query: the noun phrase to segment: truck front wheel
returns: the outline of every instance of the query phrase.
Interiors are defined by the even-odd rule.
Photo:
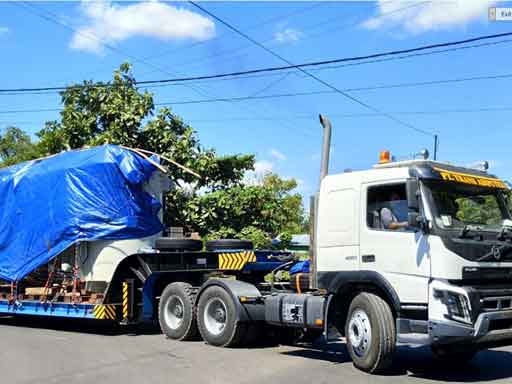
[[[162,332],[168,337],[175,340],[194,340],[197,336],[197,325],[194,307],[194,294],[191,284],[180,282],[176,282],[168,285],[164,290],[161,296],[159,304],[159,321]]]
[[[210,286],[201,295],[197,306],[198,326],[200,334],[207,343],[215,346],[230,347],[240,344],[244,339],[248,330],[247,325],[237,321],[235,302],[231,296],[226,290],[219,286]]]
[[[352,300],[345,326],[345,332],[347,343],[347,348],[355,366],[364,371],[371,373],[376,373],[384,371],[391,366],[396,343],[396,333],[393,316],[389,305],[381,298],[375,294],[367,293],[360,293]]]

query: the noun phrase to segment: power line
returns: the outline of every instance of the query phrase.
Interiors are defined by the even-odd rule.
[[[284,76],[287,76],[291,73],[286,73],[275,81],[256,92],[247,96],[185,100],[174,100],[157,103],[154,106],[165,106],[212,103],[221,102],[238,102],[256,100],[275,99],[295,97],[310,96],[332,94],[337,92],[330,90],[324,90],[301,92],[295,92],[259,95],[284,79]],[[445,79],[441,79],[413,82],[408,82],[370,86],[355,87],[342,89],[345,92],[357,92],[388,89],[395,89],[410,88],[426,86],[453,84],[477,81],[511,79],[512,73],[508,74],[502,74]],[[39,109],[13,110],[5,111],[0,111],[0,113],[47,112],[59,111],[62,109],[56,108],[41,108]]]
[[[425,115],[440,116],[452,114],[457,114],[505,112],[512,112],[512,106],[489,106],[491,107],[467,108],[459,108],[432,110],[406,111],[391,111],[390,113],[397,115],[415,116],[416,115]],[[263,121],[294,120],[318,118],[317,114],[301,114],[303,115],[281,116],[238,117],[215,119],[187,119],[188,122],[205,123],[210,123],[233,121]],[[328,112],[329,115],[339,118],[363,118],[382,117],[382,115],[377,113],[346,113],[342,114],[335,112]],[[0,111],[0,114],[31,113],[55,111],[59,111],[62,109],[28,109],[24,110],[10,110]],[[44,121],[24,121],[18,122],[14,121],[8,122],[2,121],[0,124],[37,124],[44,123]]]
[[[325,26],[329,26],[333,27],[325,30],[312,35],[308,34],[305,37],[301,38],[301,41],[307,40],[318,36],[326,32],[326,31],[343,30],[356,26],[366,19],[366,17],[362,18],[356,22],[339,25],[337,22],[331,23],[334,21],[339,21],[339,16],[334,16],[306,28],[310,30]],[[402,12],[402,11],[429,3],[431,1],[425,1],[406,5],[406,6],[392,10],[393,11],[382,13],[375,17],[375,19],[382,19],[394,14]],[[240,48],[232,49],[211,55],[199,62],[209,61],[211,59],[237,52],[244,48]],[[178,65],[185,65],[197,62],[197,60],[180,62]],[[244,55],[239,55],[227,60],[228,61],[236,60],[249,54],[242,54]],[[274,37],[261,41],[262,44],[273,41]],[[248,49],[247,45],[245,49]]]
[[[252,25],[247,29],[251,30],[257,28],[261,28],[261,26],[269,24],[286,18],[287,19],[292,16],[299,15],[305,12],[318,7],[323,6],[328,2],[317,2],[317,3],[296,9],[290,12],[270,18],[256,24]],[[221,36],[217,36],[209,40],[196,42],[187,46],[164,51],[158,54],[150,56],[145,57],[145,59],[153,59],[162,57],[173,53],[178,52],[184,49],[191,48],[201,45],[211,44],[214,40],[219,40],[222,35]]]
[[[415,87],[435,85],[440,85],[469,82],[472,81],[492,80],[507,79],[512,78],[512,74],[504,74],[500,75],[478,76],[460,78],[436,80],[416,82],[391,84],[383,85],[360,87],[341,89],[345,92],[355,92],[388,89],[410,88]],[[232,101],[244,101],[264,99],[269,99],[295,97],[331,94],[336,93],[335,91],[329,91],[326,90],[322,91],[294,92],[277,94],[259,95],[251,95],[247,96],[212,99],[182,100],[169,101],[156,104],[157,105],[175,105],[198,104],[209,103],[229,100]],[[279,81],[283,79],[282,78],[277,80]]]
[[[420,133],[431,136],[433,133],[427,131],[416,127],[409,123],[403,121],[390,114],[380,110],[365,102],[345,92],[322,79],[314,75],[300,67],[296,67],[296,69],[328,88],[340,94],[346,98],[376,113],[378,113],[387,118],[401,125]],[[252,38],[243,32],[206,9],[202,7],[193,1],[189,0],[189,3],[223,24],[249,41],[258,46],[270,54],[291,66],[295,65],[285,58]]]
[[[135,63],[140,63],[153,68],[161,72],[173,75],[174,74],[162,69],[148,61],[127,53],[90,32],[81,31],[59,20],[59,17],[51,12],[43,11],[38,7],[26,2],[13,2],[12,4],[20,6],[37,16],[60,26],[70,31],[78,34],[85,38],[95,40],[113,52],[126,56]],[[204,96],[209,96],[202,91],[196,89],[192,86],[187,84],[183,85]],[[48,87],[48,90],[64,90],[68,87]]]
[[[401,55],[407,52],[418,52],[437,48],[443,46],[454,46],[466,44],[469,42],[487,40],[505,36],[512,36],[512,32],[481,36],[469,39],[422,46],[414,48],[376,53],[363,56],[357,56],[287,65],[259,68],[248,70],[208,75],[204,75],[152,80],[135,81],[134,85],[145,86],[167,84],[215,79],[219,79],[249,75],[277,72],[281,71],[322,66],[331,64],[363,61],[362,63],[350,63],[344,65],[359,65],[370,63],[370,61],[364,61],[372,58]],[[37,92],[54,91],[62,91],[71,88],[81,88],[112,87],[112,84],[104,83],[97,83],[89,85],[55,86],[49,87],[13,88],[0,89],[0,94],[9,93]],[[476,48],[489,45],[512,42],[512,39],[498,41],[465,47],[452,48],[441,51],[423,52],[415,56],[435,54],[440,52],[444,53],[462,49]],[[336,68],[340,67],[322,67],[314,70]],[[405,56],[400,56],[392,59],[401,59]]]
[[[41,12],[38,7],[25,2],[22,4],[18,4],[29,10],[36,15],[46,20],[53,22],[75,33],[77,33],[87,38],[96,40],[112,51],[125,55],[133,60],[154,68],[159,71],[171,75],[176,75],[165,70],[144,59],[140,59],[132,55],[126,53],[118,48],[99,38],[94,33],[85,33],[67,24],[60,21],[58,17],[50,12]],[[183,85],[204,96],[210,97],[207,93],[198,86],[196,87],[186,83],[181,85]],[[68,87],[49,87],[55,90],[63,90]],[[243,108],[257,115],[245,107]],[[112,86],[107,84],[106,86]],[[236,106],[236,103],[232,104]]]
[[[512,42],[512,39],[504,39],[502,40],[494,41],[490,42],[482,43],[459,47],[444,49],[437,50],[429,52],[423,52],[383,58],[378,59],[352,63],[348,63],[337,65],[327,66],[319,68],[315,68],[311,70],[318,71],[333,69],[336,69],[353,66],[357,66],[369,64],[400,60],[418,57],[433,55],[443,53],[453,52],[458,51],[476,48],[499,45],[500,44],[504,44]]]
[[[215,41],[220,39],[223,35],[218,35],[208,40],[198,41],[187,45],[183,47],[179,47],[165,50],[159,53],[143,57],[144,60],[152,60],[160,58],[176,52],[180,52],[180,51],[193,48],[198,46],[210,44]],[[327,2],[317,2],[312,5],[306,6],[278,16],[270,18],[251,26],[250,29],[257,28],[270,23],[302,13],[314,8],[322,6]],[[141,73],[143,75],[156,72],[155,70],[152,70]],[[89,73],[92,74],[99,72],[99,69]]]
[[[409,111],[395,111],[389,112],[396,115],[415,116],[441,116],[453,114],[485,113],[504,112],[512,112],[512,106],[501,106],[499,107],[464,108],[443,109],[437,110]],[[261,116],[255,119],[248,117],[240,117],[216,119],[192,119],[187,121],[193,123],[211,123],[239,121],[263,121],[286,120],[293,120],[312,119],[318,117],[317,114],[301,114],[303,115],[285,116]],[[330,116],[340,119],[366,118],[383,117],[377,113],[346,113],[342,114],[334,112],[325,112]]]

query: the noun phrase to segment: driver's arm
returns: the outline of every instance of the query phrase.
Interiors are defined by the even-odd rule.
[[[398,222],[393,219],[393,215],[390,209],[388,208],[383,208],[381,211],[381,220],[384,228],[390,230],[395,230],[403,228],[407,228],[408,224],[407,222]]]

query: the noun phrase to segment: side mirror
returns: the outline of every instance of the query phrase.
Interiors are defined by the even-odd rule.
[[[409,227],[421,230],[424,232],[428,231],[427,230],[427,224],[423,216],[421,216],[418,212],[414,211],[408,213],[408,225]]]
[[[413,210],[414,211],[419,212],[419,185],[417,179],[412,178],[407,180],[406,184],[406,188],[407,200],[409,210]]]

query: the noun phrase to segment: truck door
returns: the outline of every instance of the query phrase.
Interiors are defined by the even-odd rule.
[[[399,181],[363,184],[361,189],[360,252],[359,265],[361,271],[372,271],[379,275],[389,282],[397,293],[402,304],[426,304],[428,300],[428,283],[430,272],[430,258],[427,237],[421,232],[407,227],[407,204],[405,180]]]

